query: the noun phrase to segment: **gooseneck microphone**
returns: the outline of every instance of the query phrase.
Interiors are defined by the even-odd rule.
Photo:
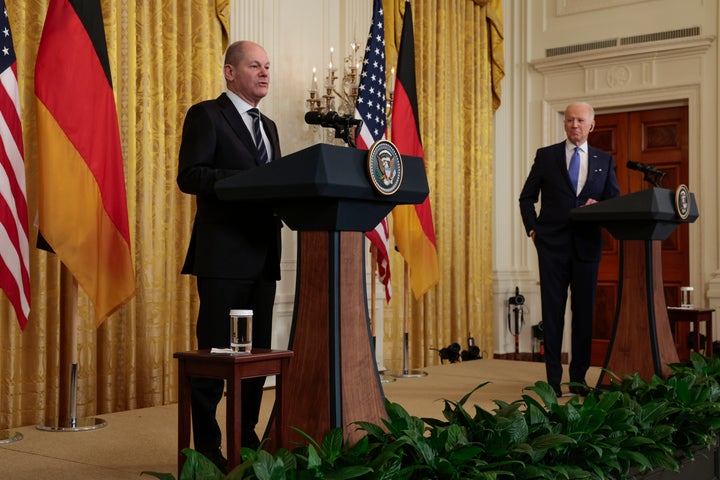
[[[629,169],[655,174],[662,173],[654,166],[632,161],[628,161],[626,165]]]
[[[311,111],[306,113],[304,118],[306,123],[312,125],[320,125],[325,128],[333,128],[335,131],[335,138],[341,138],[351,147],[356,148],[355,135],[350,129],[354,126],[356,131],[362,124],[362,120],[354,118],[352,115],[341,115],[334,111],[330,111],[326,113]]]
[[[306,113],[304,118],[306,123],[312,125],[320,125],[326,128],[347,128],[351,126],[358,126],[362,125],[362,120],[354,118],[352,115],[341,115],[334,111],[330,111],[326,113],[311,111]]]
[[[667,172],[660,171],[654,166],[632,161],[628,161],[626,165],[628,169],[636,170],[642,172],[643,172],[643,179],[651,184],[656,187],[661,187],[661,183]]]

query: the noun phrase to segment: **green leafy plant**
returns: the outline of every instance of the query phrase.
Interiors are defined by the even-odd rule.
[[[551,386],[542,381],[527,388],[521,399],[511,403],[496,400],[494,409],[489,411],[476,406],[466,409],[470,395],[487,384],[481,384],[457,402],[445,400],[441,419],[413,417],[398,404],[386,401],[387,417],[381,426],[364,421],[355,424],[367,434],[353,445],[345,442],[342,429],[331,430],[319,443],[301,432],[308,444],[292,451],[280,449],[274,454],[261,450],[242,449],[243,462],[225,477],[207,458],[189,448],[182,452],[188,457],[179,479],[256,479],[260,480],[353,479],[367,480],[474,479],[488,480],[503,479],[629,479],[656,469],[678,471],[681,459],[692,459],[699,447],[716,446],[720,427],[720,357],[709,358],[693,353],[690,362],[671,366],[673,373],[666,381],[656,376],[646,382],[636,375],[617,379],[607,389],[595,390],[584,399],[575,397],[561,404]],[[173,479],[172,475],[153,472],[142,472],[163,480]]]

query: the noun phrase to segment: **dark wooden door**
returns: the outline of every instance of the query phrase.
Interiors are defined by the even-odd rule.
[[[653,186],[643,180],[643,173],[626,168],[627,161],[632,161],[652,165],[666,173],[661,186],[673,190],[680,184],[688,185],[688,107],[672,107],[658,109],[596,115],[596,125],[589,138],[590,144],[614,155],[617,167],[617,175],[621,194],[631,193]],[[600,265],[593,332],[592,365],[601,367],[604,363],[613,325],[618,294],[619,264],[619,242],[603,229],[603,258]],[[663,280],[667,306],[676,306],[680,304],[680,286],[689,284],[689,245],[688,224],[683,224],[662,243]],[[676,343],[683,339],[676,338]]]

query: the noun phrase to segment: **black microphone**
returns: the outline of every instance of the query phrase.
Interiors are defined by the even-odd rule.
[[[656,168],[656,167],[638,162],[628,161],[626,165],[627,168],[647,173],[658,174],[663,173]]]
[[[334,111],[330,111],[324,114],[320,112],[311,111],[306,113],[304,118],[306,123],[312,125],[321,125],[322,127],[340,129],[347,128],[351,126],[358,126],[362,125],[362,120],[354,118],[352,115],[340,115]]]
[[[320,112],[312,111],[308,111],[310,112],[306,112],[304,119],[307,124],[314,125],[320,125],[323,118],[323,114]]]

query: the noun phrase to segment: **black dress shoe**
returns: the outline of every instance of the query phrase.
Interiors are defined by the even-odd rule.
[[[591,390],[585,382],[580,383],[582,384],[571,385],[569,388],[570,392],[575,395],[579,395],[580,396],[585,397],[589,394]]]
[[[203,455],[209,459],[222,473],[227,474],[228,470],[227,460],[221,453],[220,449],[209,451],[198,451]]]
[[[559,398],[563,396],[563,393],[559,384],[551,384],[551,386],[557,397]]]

